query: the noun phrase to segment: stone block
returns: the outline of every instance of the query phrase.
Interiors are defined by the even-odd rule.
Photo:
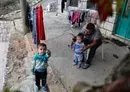
[[[106,31],[107,30],[101,29],[100,30],[103,35],[105,35]]]
[[[114,17],[110,17],[108,18],[110,23],[114,23],[115,19]]]
[[[104,28],[112,32],[113,30],[113,28],[114,24],[112,23],[107,22],[104,24]]]
[[[116,11],[116,4],[114,4],[112,5],[113,11]]]
[[[112,32],[110,31],[106,31],[106,36],[109,36],[107,37],[111,36]]]
[[[14,21],[16,30],[22,33],[23,33],[24,29],[23,31],[23,24],[22,19],[18,19]]]
[[[104,28],[104,23],[101,23],[100,27],[103,28]]]

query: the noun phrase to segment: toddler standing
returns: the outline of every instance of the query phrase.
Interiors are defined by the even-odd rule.
[[[34,54],[32,67],[32,71],[35,76],[35,81],[37,88],[37,92],[42,88],[44,91],[47,91],[47,87],[46,83],[47,77],[47,71],[48,63],[48,59],[50,56],[49,51],[47,51],[47,47],[46,44],[42,43],[41,42],[38,46],[37,51],[38,49],[38,52]],[[42,81],[42,86],[40,86],[40,81]]]
[[[76,41],[73,45],[74,55],[74,65],[78,65],[78,68],[80,68],[82,63],[84,54],[83,50],[84,46],[83,40],[84,36],[83,34],[78,34],[76,37]]]

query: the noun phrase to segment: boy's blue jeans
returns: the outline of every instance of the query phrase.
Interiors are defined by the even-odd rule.
[[[74,55],[74,61],[75,65],[81,64],[81,63],[83,59],[83,55]]]

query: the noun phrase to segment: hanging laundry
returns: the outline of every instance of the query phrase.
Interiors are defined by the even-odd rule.
[[[63,13],[65,6],[65,2],[67,2],[67,0],[62,0],[61,3],[61,12]]]
[[[80,15],[80,22],[84,22],[85,18],[85,12],[81,12]]]
[[[32,35],[34,40],[34,44],[38,45],[38,40],[37,27],[37,12],[35,7],[32,11],[33,14],[32,19],[32,26],[33,24],[32,31]]]
[[[80,26],[80,23],[83,23],[85,20],[85,15],[88,13],[86,11],[80,10],[69,10],[68,13],[68,17],[69,23],[73,24],[70,26],[74,26],[72,25],[77,24]]]
[[[102,23],[104,21],[108,18],[106,17],[112,16],[113,11],[112,6],[112,2],[114,1],[110,0],[90,0],[90,2],[97,4],[97,9],[99,14],[99,18]]]
[[[71,16],[72,24],[79,23],[80,24],[80,12],[78,11],[74,11],[72,17]],[[81,25],[79,25],[79,26],[80,26]]]
[[[69,10],[71,11],[68,11],[68,19],[71,24],[72,24],[72,22],[71,18],[73,14],[73,10]]]
[[[43,20],[43,9],[41,5],[37,8],[37,24],[38,36],[39,42],[38,40],[39,44],[41,40],[42,41],[46,39],[45,34],[45,32]]]

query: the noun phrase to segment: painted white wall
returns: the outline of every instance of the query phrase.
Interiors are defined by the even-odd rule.
[[[87,4],[87,0],[79,0],[78,7],[81,9],[86,9]]]
[[[106,21],[100,24],[100,29],[103,35],[110,37],[111,37],[112,33],[114,30],[113,31],[114,27],[116,18],[116,3],[114,1],[113,6],[113,11],[114,9],[113,16],[112,17],[108,17]]]

